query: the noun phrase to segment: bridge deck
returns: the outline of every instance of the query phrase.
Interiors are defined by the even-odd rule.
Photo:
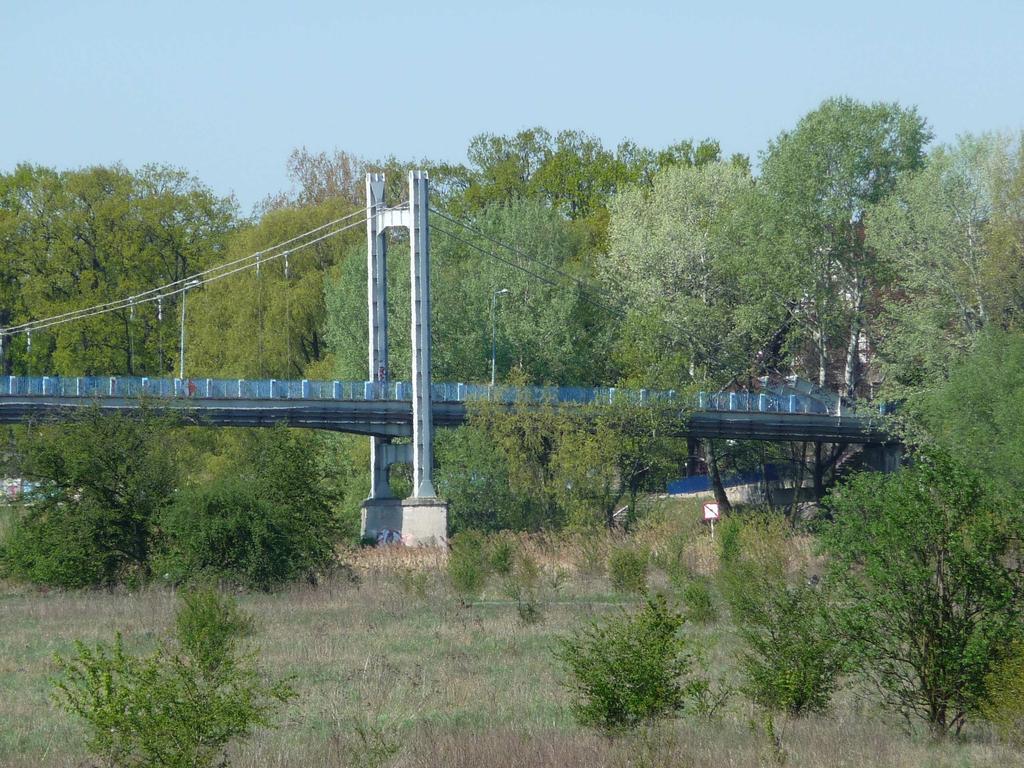
[[[389,437],[410,436],[412,429],[411,388],[407,382],[263,381],[196,379],[190,380],[117,377],[0,377],[0,423],[17,423],[35,418],[62,419],[91,404],[115,412],[136,411],[143,405],[179,413],[186,422],[214,426],[262,427],[284,422],[290,426]],[[433,384],[433,421],[439,426],[456,426],[466,422],[469,402],[487,400],[503,403],[509,408],[534,408],[552,404],[563,406],[628,401],[679,412],[679,434],[704,437],[775,441],[812,440],[858,443],[880,443],[889,440],[878,418],[850,412],[835,414],[813,397],[759,393],[700,393],[695,399],[668,392],[604,388],[537,387],[495,387],[461,384]]]

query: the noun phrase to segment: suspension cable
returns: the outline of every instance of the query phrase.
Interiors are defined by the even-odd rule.
[[[211,268],[195,275],[121,300],[37,320],[0,330],[1,334],[13,336],[18,333],[25,333],[112,312],[132,305],[156,301],[160,310],[162,299],[180,294],[192,288],[211,283],[255,266],[254,253],[246,257]],[[365,211],[360,211],[364,218],[345,225],[294,246],[287,252],[294,253],[360,225],[365,222]],[[281,243],[259,252],[261,262],[265,263],[281,257],[284,253],[270,253],[285,244]],[[284,242],[293,244],[297,239],[310,235],[306,233]],[[232,265],[240,265],[226,271],[221,271]],[[309,232],[320,231],[325,227],[321,226]],[[209,275],[200,281],[198,275]]]
[[[154,301],[158,296],[165,297],[181,293],[184,286],[196,280],[206,283],[251,267],[255,263],[269,261],[281,255],[275,251],[357,216],[363,216],[361,220],[328,233],[328,237],[362,223],[365,219],[365,210],[359,210],[319,226],[262,250],[219,265],[131,296],[81,309],[73,310],[38,320],[30,321],[0,330],[3,334],[12,335],[36,328],[44,328],[70,321],[129,307],[133,304]],[[321,237],[292,249],[304,247],[325,238]],[[215,274],[232,267],[237,267],[222,274]]]

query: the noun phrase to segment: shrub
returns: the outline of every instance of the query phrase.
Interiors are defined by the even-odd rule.
[[[143,410],[141,419],[106,414],[90,408],[67,424],[26,431],[23,447],[26,474],[39,481],[43,489],[15,520],[1,557],[3,572],[14,578],[68,588],[108,585],[127,579],[145,578],[148,574],[154,520],[173,494],[178,471],[166,422]]]
[[[517,613],[522,623],[528,626],[536,624],[543,620],[543,611],[539,594],[541,571],[535,560],[524,552],[520,552],[515,559],[514,568],[505,581],[505,594],[516,602]]]
[[[609,556],[608,563],[609,579],[614,590],[624,593],[645,593],[647,588],[647,579],[648,557],[647,552],[633,546],[621,546],[614,549]]]
[[[160,518],[167,538],[165,552],[154,564],[178,582],[204,574],[210,574],[264,590],[297,578],[310,575],[329,561],[332,555],[329,514],[326,509],[297,511],[292,505],[266,498],[261,487],[243,478],[217,480],[203,487],[182,490]]]
[[[709,585],[705,579],[696,578],[687,582],[683,588],[682,597],[685,608],[685,613],[687,620],[693,623],[706,624],[716,621],[718,617],[718,611]]]
[[[669,608],[663,596],[649,597],[636,614],[618,616],[591,625],[560,641],[557,657],[570,673],[566,685],[572,696],[572,712],[579,723],[614,733],[672,715],[686,704],[687,690],[682,678],[689,671],[692,662],[680,633],[683,617]]]
[[[787,574],[787,539],[789,528],[780,517],[757,517],[736,525],[736,551],[721,573],[723,590],[732,613],[734,624],[744,646],[740,654],[740,663],[744,678],[743,689],[753,701],[771,710],[796,715],[824,710],[828,707],[846,659],[843,648],[829,622],[823,594],[798,572],[791,580]]]
[[[462,599],[470,599],[478,597],[485,586],[489,571],[486,541],[484,535],[476,531],[463,531],[452,538],[448,562],[448,574],[454,590]]]
[[[244,652],[240,644],[251,629],[250,619],[240,612],[232,600],[207,591],[185,595],[177,616],[177,638],[165,640],[153,654],[139,658],[126,653],[119,633],[112,645],[100,644],[91,648],[78,641],[74,657],[56,659],[61,675],[55,682],[55,697],[58,705],[86,721],[88,748],[107,764],[127,768],[198,768],[227,765],[225,750],[229,742],[246,735],[256,726],[269,726],[274,709],[295,695],[285,682],[264,683],[255,667],[254,654]]]
[[[860,474],[832,495],[829,505],[834,520],[822,534],[839,600],[835,623],[850,643],[861,669],[885,692],[894,708],[921,715],[937,736],[959,731],[968,717],[978,712],[987,695],[986,682],[1009,645],[1018,638],[1024,611],[1024,574],[1019,567],[1020,532],[1024,523],[1021,506],[1016,500],[1003,498],[982,485],[981,478],[947,455],[930,450],[916,453],[913,465],[889,476]]]
[[[515,565],[516,548],[513,540],[507,536],[498,535],[491,538],[489,553],[489,564],[492,571],[501,576],[507,576],[512,573]]]
[[[1003,737],[1018,746],[1024,746],[1024,643],[1017,642],[1008,657],[997,664],[986,680],[987,698],[982,710],[983,715],[997,727]]]

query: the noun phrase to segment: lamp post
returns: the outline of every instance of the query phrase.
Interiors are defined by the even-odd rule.
[[[186,307],[186,298],[188,289],[201,285],[201,280],[195,279],[186,283],[183,287],[182,291],[181,314],[180,342],[179,347],[179,379],[184,380],[185,364],[185,329]]]
[[[503,288],[493,292],[491,306],[492,333],[491,378],[491,386],[495,386],[496,372],[496,303],[498,295],[504,295],[509,293],[509,289]]]

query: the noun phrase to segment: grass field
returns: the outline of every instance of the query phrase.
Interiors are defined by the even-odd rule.
[[[525,627],[495,578],[479,602],[467,606],[451,593],[444,570],[444,553],[376,550],[353,554],[354,581],[342,573],[317,586],[296,586],[272,595],[240,594],[241,605],[256,616],[264,668],[291,677],[300,695],[286,710],[277,729],[259,733],[231,755],[234,766],[756,766],[773,764],[762,716],[737,694],[715,721],[685,718],[614,741],[574,725],[551,652],[555,639],[598,614],[629,608],[636,600],[611,593],[606,577],[580,569],[600,554],[544,542],[529,544],[544,567],[544,621]],[[134,593],[44,591],[0,583],[0,767],[92,766],[83,750],[81,729],[48,700],[54,653],[68,653],[74,640],[109,640],[120,629],[130,649],[149,648],[169,628],[175,606],[173,589],[153,587]],[[1001,745],[980,728],[959,742],[936,743],[904,732],[899,721],[847,686],[828,715],[777,723],[788,766],[1024,766],[1024,755]],[[728,677],[736,647],[726,618],[714,625],[691,627],[689,633],[714,675]],[[709,545],[697,532],[689,556],[695,569],[708,567]],[[653,573],[652,585],[672,589],[663,574]]]

